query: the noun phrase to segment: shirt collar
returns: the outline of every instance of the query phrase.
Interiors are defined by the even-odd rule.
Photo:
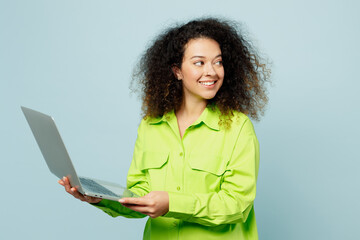
[[[213,109],[211,107],[207,106],[204,110],[202,114],[200,116],[192,125],[193,126],[199,125],[199,124],[203,123],[208,127],[213,130],[218,131],[219,129],[219,115],[220,117],[219,111],[217,108]]]
[[[169,112],[164,114],[163,116],[152,118],[151,116],[149,119],[149,124],[158,124],[164,122],[168,122],[174,117],[176,117],[174,111],[175,110],[173,110]]]
[[[213,130],[217,131],[220,129],[219,126],[219,119],[220,113],[219,109],[215,107],[213,110],[211,107],[207,106],[204,110],[200,116],[191,126],[195,126],[200,124],[203,123],[208,127]],[[161,117],[153,118],[149,119],[149,123],[152,124],[158,124],[162,122],[169,122],[174,118],[176,118],[174,111],[172,110]]]

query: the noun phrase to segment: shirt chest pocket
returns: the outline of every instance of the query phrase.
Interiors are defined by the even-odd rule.
[[[164,190],[165,186],[166,172],[167,165],[169,154],[168,152],[158,152],[144,151],[140,160],[137,164],[137,166],[140,170],[146,174],[151,190],[152,191],[160,191]]]
[[[221,183],[224,174],[226,170],[226,160],[224,157],[214,154],[201,153],[197,154],[191,154],[188,159],[189,164],[190,168],[191,182],[189,182],[188,187],[194,191],[202,192],[206,193],[208,192],[219,191],[221,187]]]

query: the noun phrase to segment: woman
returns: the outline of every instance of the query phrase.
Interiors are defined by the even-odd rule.
[[[92,204],[112,216],[139,217],[150,216],[145,228],[144,239],[258,239],[253,204],[255,197],[259,160],[259,146],[252,124],[247,115],[257,120],[267,101],[264,84],[268,77],[269,72],[259,59],[250,45],[231,23],[217,19],[209,18],[194,21],[167,30],[157,38],[145,53],[134,76],[142,87],[144,118],[140,124],[132,162],[127,176],[127,187],[142,198],[122,198],[118,202],[84,196],[71,187],[67,178],[58,182],[74,197]]]

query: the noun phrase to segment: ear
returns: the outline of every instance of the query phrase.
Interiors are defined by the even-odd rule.
[[[182,80],[183,78],[183,76],[181,71],[175,64],[172,66],[172,70],[175,77],[176,78],[179,80]]]

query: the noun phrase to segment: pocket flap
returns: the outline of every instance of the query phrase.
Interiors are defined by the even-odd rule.
[[[220,176],[221,175],[225,172],[225,164],[226,164],[224,160],[221,156],[204,154],[192,154],[189,158],[189,163],[191,168],[195,170],[204,171]]]
[[[142,155],[141,161],[139,161],[138,166],[139,169],[141,170],[152,169],[161,168],[168,160],[169,153],[167,152],[158,152],[144,151]]]

